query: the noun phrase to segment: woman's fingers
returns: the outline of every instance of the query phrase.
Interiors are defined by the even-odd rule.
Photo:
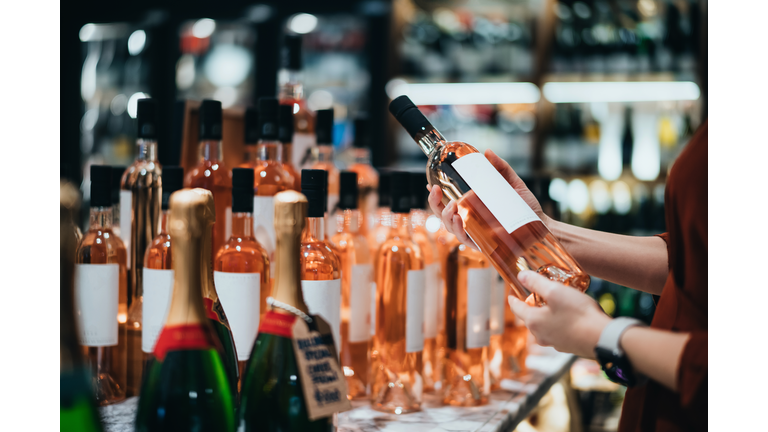
[[[518,182],[523,182],[509,164],[493,152],[493,151],[489,149],[485,151],[485,156],[503,177],[507,180],[509,184],[516,188]]]
[[[511,294],[508,298],[508,302],[511,309],[515,316],[519,318],[524,322],[527,322],[531,308],[531,306],[527,305]]]
[[[529,270],[520,272],[517,276],[522,285],[532,292],[540,295],[550,306],[556,297],[555,293],[560,289],[560,284],[554,282],[539,274]]]
[[[441,215],[445,207],[442,203],[442,193],[441,188],[437,187],[432,187],[429,185],[426,186],[430,192],[428,196],[428,202],[432,211],[436,215]]]

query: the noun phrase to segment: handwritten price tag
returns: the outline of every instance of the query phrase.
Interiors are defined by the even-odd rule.
[[[351,409],[351,405],[347,397],[347,384],[339,364],[331,328],[319,315],[312,315],[313,320],[312,329],[303,319],[296,319],[292,329],[292,339],[302,387],[307,406],[308,416],[310,420],[328,417],[334,413]]]

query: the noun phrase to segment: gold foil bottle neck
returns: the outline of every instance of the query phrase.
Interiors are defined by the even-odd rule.
[[[307,199],[303,194],[290,190],[278,193],[274,197],[274,221],[276,232],[283,231],[287,233],[292,232],[300,225],[298,229],[299,236],[303,230],[306,223],[306,219],[308,203]]]
[[[275,266],[276,270],[273,294],[274,299],[280,302],[294,307],[308,314],[308,309],[304,301],[301,289],[300,264],[299,255],[300,251],[301,235],[306,223],[308,201],[304,195],[295,191],[284,191],[274,195],[274,223],[276,234]],[[271,305],[272,310],[279,309]]]
[[[199,191],[209,192],[203,189],[183,189],[173,193],[170,197],[169,208],[170,206],[170,217],[169,232],[174,239],[179,238],[189,239],[195,237],[201,237],[206,229],[205,217],[206,209],[206,202],[205,195],[200,193]]]
[[[216,222],[216,218],[215,205],[214,198],[212,192],[206,189],[196,188],[192,190],[204,196],[205,202],[205,215],[204,217],[207,223],[211,225]]]

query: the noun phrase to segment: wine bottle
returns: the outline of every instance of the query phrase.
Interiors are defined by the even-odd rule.
[[[441,284],[439,278],[440,266],[436,246],[430,238],[425,226],[426,220],[429,215],[426,210],[428,192],[426,188],[427,182],[424,173],[411,173],[410,186],[412,205],[410,216],[412,228],[412,239],[420,248],[424,257],[425,265],[425,281],[424,296],[425,300],[424,321],[424,335],[423,366],[424,392],[431,392],[435,390],[435,385],[440,382],[440,371],[438,357],[437,335],[438,327],[438,311],[440,288]]]
[[[334,162],[333,132],[334,120],[334,113],[333,109],[317,110],[315,132],[317,145],[311,149],[311,161],[308,168],[328,171],[327,182],[327,200],[326,211],[329,215],[333,215],[336,211],[339,198],[339,171]],[[326,221],[326,228],[329,235],[335,234],[337,230],[335,218],[329,217]]]
[[[253,168],[256,164],[256,147],[260,137],[259,128],[259,117],[258,110],[253,107],[248,107],[245,112],[244,119],[244,145],[245,149],[244,162],[239,166]]]
[[[214,262],[214,282],[231,328],[238,357],[238,365],[242,388],[242,379],[250,352],[257,333],[260,317],[266,310],[266,300],[269,295],[270,285],[270,261],[266,249],[259,244],[253,234],[253,196],[254,170],[247,168],[233,168],[232,199],[232,236],[217,253]]]
[[[380,245],[386,240],[391,226],[391,199],[390,180],[391,172],[385,171],[380,174],[378,189],[378,207],[376,210],[373,223],[368,233],[368,242],[372,252],[373,257],[376,253]]]
[[[278,141],[278,104],[276,98],[259,98],[259,133],[260,137],[256,149],[256,161],[252,164],[240,165],[246,168],[254,168],[254,181],[252,194],[253,208],[253,235],[261,246],[266,249],[271,263],[274,262],[275,241],[273,201],[273,196],[280,191],[291,189],[295,183],[293,177],[283,169],[280,153],[282,144]]]
[[[62,188],[60,202],[60,431],[73,432],[97,432],[102,430],[90,385],[91,376],[82,359],[82,350],[78,345],[75,311],[74,288],[74,261],[77,245],[76,232],[71,228],[73,223],[69,206],[72,202],[69,190]]]
[[[297,316],[306,317],[309,311],[302,294],[301,276],[302,270],[301,263],[296,258],[300,252],[300,242],[307,219],[308,200],[300,193],[293,191],[285,191],[275,195],[275,228],[277,236],[276,269],[274,291],[274,303],[270,305],[261,324],[247,367],[237,418],[238,431],[256,431],[296,431],[306,432],[334,430],[331,417],[318,419],[314,421],[309,420],[292,339],[291,328]]]
[[[302,171],[302,193],[306,196],[308,203],[307,223],[302,236],[300,254],[302,293],[310,312],[314,315],[320,315],[327,321],[333,331],[334,340],[338,353],[341,339],[340,335],[341,303],[341,264],[337,254],[326,239],[324,218],[327,189],[327,172],[323,170],[306,170]]]
[[[379,183],[379,177],[378,173],[371,165],[371,155],[369,147],[368,122],[368,118],[364,116],[360,116],[354,120],[354,138],[352,146],[349,150],[352,154],[353,162],[347,169],[357,174],[359,198],[359,210],[361,215],[360,224],[360,233],[366,235],[373,225],[378,202],[377,191]]]
[[[372,267],[369,247],[365,237],[359,230],[361,214],[358,208],[359,198],[357,173],[343,170],[340,174],[340,197],[339,206],[341,213],[341,231],[333,236],[331,240],[339,254],[341,265],[341,329],[340,352],[341,362],[347,382],[349,399],[363,398],[368,395],[369,385],[371,325],[370,313],[372,274]]]
[[[491,262],[507,283],[513,287],[513,294],[525,301],[531,294],[516,278],[517,272],[528,269],[533,270],[551,279],[584,291],[589,287],[589,277],[525,202],[485,157],[473,147],[463,142],[448,142],[429,122],[407,96],[400,96],[390,103],[389,110],[428,156],[427,175],[432,186],[439,186],[443,193],[443,205],[455,200],[467,234]],[[542,299],[535,294],[530,301],[542,304]]]
[[[113,223],[112,228],[114,233],[122,239],[127,251],[129,251],[129,247],[127,241],[121,237],[121,207],[120,203],[121,195],[121,186],[122,178],[121,173],[124,173],[128,167],[124,166],[111,166],[113,173],[111,185],[111,200],[113,212]]]
[[[278,109],[278,136],[282,147],[281,158],[282,168],[295,180],[291,189],[298,191],[301,189],[301,181],[300,174],[296,169],[293,163],[293,152],[294,122],[294,110],[292,105],[280,105]]]
[[[207,205],[204,215],[207,223],[207,233],[202,247],[203,263],[200,267],[202,275],[202,289],[205,312],[219,342],[221,356],[232,393],[235,406],[239,403],[237,398],[239,377],[238,359],[231,328],[215,287],[215,282],[213,273],[212,242],[206,240],[212,237],[216,219],[216,213],[215,200],[210,191],[198,188],[195,192],[203,195]]]
[[[126,396],[138,396],[141,385],[145,360],[142,348],[143,277],[144,254],[155,236],[161,210],[161,182],[162,168],[157,159],[156,101],[152,99],[139,99],[137,107],[138,137],[137,143],[138,153],[136,161],[123,172],[121,182],[121,213],[128,217],[125,221],[121,216],[121,223],[127,231],[124,235],[130,239],[125,243],[128,254],[129,272],[128,278],[129,306],[126,323],[128,347],[128,362]],[[124,205],[128,207],[127,211],[123,209]]]
[[[203,188],[212,192],[215,203],[215,209],[219,219],[219,223],[215,224],[213,230],[213,249],[217,250],[231,237],[231,183],[232,175],[230,170],[223,161],[222,127],[222,111],[221,102],[214,100],[202,100],[199,111],[199,137],[200,141],[199,148],[200,153],[198,164],[186,174],[184,186],[188,188]]]
[[[371,392],[372,408],[379,411],[400,414],[421,410],[423,390],[422,364],[424,310],[424,288],[426,284],[426,276],[423,252],[411,238],[409,213],[411,209],[410,176],[404,172],[395,172],[391,174],[392,224],[388,237],[381,245],[375,258],[376,300],[376,328],[372,352],[372,387]]]
[[[164,168],[162,176],[161,211],[162,211],[156,236],[148,246],[144,256],[143,279],[142,319],[141,348],[145,364],[144,371],[148,371],[153,359],[153,354],[156,342],[167,317],[172,294],[174,273],[172,267],[172,240],[169,230],[170,206],[170,195],[183,188],[184,171],[181,167],[170,166]]]
[[[294,152],[289,161],[296,167],[300,167],[308,151],[315,142],[314,132],[315,128],[315,114],[309,109],[305,100],[303,91],[302,54],[302,35],[286,35],[281,51],[280,62],[280,69],[278,73],[279,99],[281,105],[287,105],[293,108],[294,127],[295,131],[293,141]]]
[[[207,195],[186,189],[173,193],[170,204],[171,218],[170,232],[176,247],[173,262],[174,283],[171,303],[167,318],[154,350],[156,361],[152,364],[141,392],[136,415],[136,431],[199,430],[214,430],[229,431],[234,430],[234,410],[231,390],[220,354],[219,342],[207,316],[203,303],[203,274],[199,269],[209,265],[203,252],[205,243],[210,243]]]
[[[78,246],[75,270],[75,303],[80,345],[84,348],[85,358],[93,378],[93,388],[97,404],[106,405],[123,400],[125,396],[127,358],[125,324],[118,322],[118,309],[120,286],[127,284],[126,250],[122,242],[111,230],[112,215],[110,186],[112,171],[109,166],[92,165],[90,170],[91,180],[90,227]]]
[[[441,398],[443,403],[458,406],[475,406],[487,404],[491,385],[489,374],[488,351],[490,340],[491,285],[494,274],[487,258],[481,253],[474,250],[463,244],[456,244],[447,257],[445,329],[446,335],[445,351],[441,362],[442,370]]]

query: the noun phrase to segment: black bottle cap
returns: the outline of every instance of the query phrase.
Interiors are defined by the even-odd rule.
[[[342,171],[340,174],[340,194],[338,207],[341,209],[358,209],[358,194],[357,173],[350,171]]]
[[[279,123],[278,131],[279,141],[283,143],[292,143],[294,131],[293,104],[289,105],[280,105],[278,109],[278,125]]]
[[[302,193],[307,197],[308,203],[308,210],[307,217],[323,217],[327,206],[327,171],[323,170],[307,169],[303,169],[301,173],[301,183]]]
[[[137,101],[137,114],[138,134],[138,138],[151,139],[157,139],[157,104],[156,100],[149,98],[144,98]]]
[[[120,197],[121,181],[123,173],[126,171],[127,167],[123,166],[112,166],[111,187],[111,200],[113,205],[120,203]]]
[[[258,142],[260,134],[259,133],[259,115],[258,110],[252,107],[246,109],[244,120],[244,142],[247,144],[254,144]]]
[[[411,177],[409,172],[392,172],[390,181],[391,193],[391,202],[392,200],[391,211],[394,213],[409,213],[411,209],[411,191],[410,187]]]
[[[403,95],[391,101],[389,105],[389,110],[392,114],[411,136],[415,138],[417,134],[433,129],[433,127],[424,115],[407,96]]]
[[[112,180],[111,182],[112,169],[110,166],[102,165],[91,165],[90,170],[91,191],[90,202],[90,207],[111,207],[112,204],[111,195]]]
[[[356,148],[368,148],[368,120],[366,116],[360,116],[354,120],[354,135],[353,146]]]
[[[254,170],[250,168],[232,168],[232,213],[253,213],[254,179]]]
[[[425,172],[411,172],[411,184],[412,206],[413,209],[427,209],[427,201],[429,192],[426,188],[427,182],[427,178]]]
[[[302,70],[302,36],[298,35],[286,35],[281,53],[281,67],[290,70]]]
[[[199,140],[222,140],[222,106],[220,101],[207,99],[202,101],[199,112],[199,123],[200,125]]]
[[[387,208],[391,207],[390,183],[391,177],[391,172],[387,171],[381,171],[379,175],[378,198],[379,199],[378,206],[383,208]]]
[[[161,206],[162,210],[169,210],[170,195],[175,192],[183,188],[184,174],[184,169],[179,166],[167,166],[162,168],[162,191]]]
[[[317,110],[316,113],[316,123],[315,127],[317,144],[333,144],[333,134],[334,114],[333,109]]]
[[[259,127],[260,139],[268,141],[278,140],[278,99],[271,97],[264,97],[259,99],[258,103],[259,109]]]

